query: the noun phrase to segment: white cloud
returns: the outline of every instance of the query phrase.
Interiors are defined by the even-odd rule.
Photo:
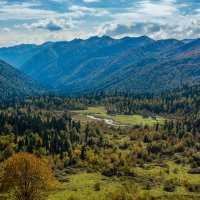
[[[1,30],[4,32],[10,32],[10,29],[6,27]]]
[[[120,9],[121,12],[115,12],[111,17],[112,19],[104,22],[99,25],[95,34],[100,35],[109,35],[117,38],[129,35],[130,36],[134,36],[147,35],[155,39],[171,38],[175,38],[179,39],[200,37],[200,13],[198,13],[198,8],[196,13],[182,14],[179,9],[183,7],[182,4],[178,4],[173,0],[163,0],[155,3],[155,1],[146,0],[144,1],[139,1],[129,8]]]
[[[34,7],[39,5],[36,3],[14,3],[10,4],[4,3],[0,8],[0,20],[19,20],[38,19],[44,19],[57,14],[55,11],[49,10],[45,10],[36,8]]]
[[[176,12],[177,12],[177,7],[176,9],[175,1],[167,0],[163,0],[160,2],[156,2],[154,3],[148,0],[144,1],[141,1],[138,8],[137,12],[148,16],[166,17],[171,15]]]
[[[84,7],[86,6],[83,6],[73,5],[68,8],[68,9],[72,11],[80,11],[85,13],[85,15],[90,15],[100,17],[104,17],[102,16],[109,15],[110,13],[110,12],[104,9],[98,8]]]
[[[99,0],[82,0],[86,3],[88,3],[99,2]]]
[[[15,28],[23,28],[36,30],[34,29],[41,29],[50,31],[54,32],[55,31],[67,30],[65,29],[73,28],[77,25],[81,23],[78,21],[73,20],[67,16],[62,15],[64,16],[60,17],[59,17],[52,19],[41,20],[37,22],[30,24],[25,23],[20,25],[16,25]]]
[[[29,32],[24,31],[19,33],[15,31],[12,31],[8,33],[1,33],[0,42],[0,47],[13,46],[13,45],[24,44],[41,44],[45,42],[46,41],[62,41],[71,40],[75,38],[86,38],[89,36],[84,32],[80,31],[74,32],[68,31],[64,30],[66,31],[54,32],[45,32],[41,31],[35,32],[33,35],[33,31],[27,31]]]
[[[65,0],[47,0],[53,2],[59,2],[62,9],[60,10],[50,6],[46,7],[42,7],[43,0],[34,0],[30,3],[8,3],[4,0],[0,0],[0,26],[1,30],[0,45],[24,43],[40,43],[49,40],[55,41],[60,40],[69,40],[77,37],[80,38],[86,38],[93,35],[102,35],[106,34],[117,38],[125,36],[135,36],[146,35],[155,39],[168,38],[176,38],[180,39],[187,38],[193,38],[200,37],[200,6],[196,6],[195,9],[188,7],[191,4],[186,1],[179,3],[174,0],[132,0],[107,1],[109,2],[101,1],[101,7],[95,7],[88,3],[97,2],[97,0],[80,0],[79,3],[73,4],[79,1]],[[119,6],[120,2],[122,6]],[[9,22],[7,25],[7,19]]]
[[[71,0],[50,0],[52,1],[60,3],[65,2],[69,2]]]
[[[71,7],[70,5],[69,10],[74,11],[84,11],[93,12],[97,9],[81,6],[75,5],[72,6]]]

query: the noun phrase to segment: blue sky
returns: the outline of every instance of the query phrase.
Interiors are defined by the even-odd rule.
[[[196,38],[200,37],[200,0],[0,0],[0,46],[9,46],[24,43],[34,43],[39,44],[48,41],[71,40],[75,38],[82,38],[84,39],[96,35],[108,35],[115,38],[119,38],[125,36],[129,36],[136,37],[142,35],[146,35],[152,38],[156,39],[175,38],[179,39],[190,38]]]

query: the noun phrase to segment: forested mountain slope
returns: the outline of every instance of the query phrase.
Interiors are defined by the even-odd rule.
[[[161,40],[155,41],[145,36],[142,36],[137,38],[125,37],[121,39],[114,39],[107,36],[99,37],[95,36],[86,40],[76,39],[71,41],[67,41],[51,43],[47,43],[36,47],[32,47],[34,56],[29,54],[23,62],[20,57],[16,57],[11,51],[10,56],[21,70],[42,84],[61,93],[74,94],[102,90],[113,90],[135,92],[156,92],[177,87],[186,84],[198,83],[200,79],[200,39],[183,41],[172,39]],[[15,52],[19,52],[17,48]]]
[[[27,44],[16,45],[16,46],[0,48],[0,60],[4,60],[5,61],[9,64],[15,67],[16,68],[20,69],[22,65],[26,62],[31,58],[41,51],[42,49],[46,48],[53,43],[49,42],[48,42],[41,45]]]
[[[64,86],[71,81],[82,78],[89,75],[89,79],[96,73],[105,65],[111,61],[115,56],[124,51],[134,46],[137,47],[144,44],[148,44],[154,41],[147,37],[133,38],[124,38],[120,40],[116,40],[106,36],[102,37],[92,37],[87,40],[74,40],[70,42],[59,42],[43,50],[38,54],[27,62],[22,66],[22,70],[29,75],[33,77],[40,82],[47,85],[51,85],[55,86],[60,82]]]
[[[0,92],[1,100],[3,99],[19,97],[28,96],[39,94],[42,94],[43,90],[44,91],[40,85],[34,81],[34,80],[23,73],[14,68],[3,61],[0,60]]]

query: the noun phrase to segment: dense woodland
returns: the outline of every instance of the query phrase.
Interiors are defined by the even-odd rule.
[[[146,93],[148,94],[138,94],[119,92],[103,93],[105,92],[93,93],[87,96],[89,100],[94,100],[98,103],[113,107],[115,112],[119,114],[133,114],[142,111],[153,112],[151,113],[158,114],[162,113],[165,114],[176,114],[184,116],[192,114],[197,115],[200,108],[200,86],[198,85],[190,86],[186,85],[181,88],[176,89],[163,92],[160,94]]]
[[[4,100],[5,101],[9,99],[16,98],[16,97],[20,98],[32,95],[39,95],[43,94],[44,90],[36,81],[31,78],[5,62],[1,60],[0,61],[0,101]]]
[[[165,173],[169,173],[168,161],[172,161],[177,164],[190,165],[189,173],[194,174],[200,174],[200,86],[186,86],[170,91],[165,92],[159,95],[149,94],[142,95],[119,93],[95,93],[79,98],[70,98],[51,96],[43,96],[6,102],[1,102],[0,109],[0,161],[3,162],[17,152],[25,151],[35,155],[40,158],[47,157],[50,165],[59,181],[63,181],[59,175],[58,170],[69,169],[78,169],[82,168],[92,172],[99,172],[108,177],[116,176],[120,177],[133,178],[137,182],[142,183],[144,187],[149,190],[162,183],[165,191],[175,191],[178,184],[182,184],[188,191],[199,193],[200,189],[198,185],[192,185],[188,182],[177,183],[177,180],[171,180],[171,182],[167,182],[163,179],[151,176],[152,180],[148,180],[134,170],[137,166],[143,169],[152,164],[165,168]],[[139,125],[131,127],[119,127],[109,126],[100,121],[84,123],[80,121],[74,121],[70,111],[85,109],[89,106],[96,106],[101,105],[106,106],[108,114],[123,114],[128,115],[139,113],[145,117],[145,115],[155,116],[158,114],[165,116],[167,120],[162,124],[157,124],[154,126],[145,126]]]

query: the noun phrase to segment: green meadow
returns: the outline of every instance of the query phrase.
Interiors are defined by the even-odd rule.
[[[168,168],[166,168],[155,166],[151,163],[150,165],[146,165],[146,169],[138,167],[134,168],[134,172],[138,175],[132,179],[128,180],[132,182],[133,192],[134,193],[144,199],[146,197],[146,199],[179,199],[181,200],[196,199],[196,200],[200,198],[200,194],[196,193],[192,193],[187,190],[186,186],[189,184],[199,184],[200,179],[200,175],[187,174],[189,167],[188,165],[183,166],[183,165],[176,164],[170,161],[166,163]],[[116,176],[111,178],[102,175],[98,172],[94,173],[80,172],[76,174],[67,175],[68,181],[65,183],[58,183],[57,189],[55,193],[49,197],[49,200],[106,200],[106,197],[119,189],[125,185],[127,179],[122,178]],[[164,186],[168,182],[176,182],[177,186],[175,191],[171,193],[163,190]],[[146,189],[147,184],[154,185],[153,189]],[[98,185],[98,189],[97,191],[96,185]]]
[[[112,119],[116,124],[133,125],[138,125],[142,124],[143,125],[147,125],[151,126],[156,124],[157,123],[163,123],[165,119],[163,117],[159,116],[158,115],[156,120],[151,117],[145,118],[143,116],[139,115],[118,115],[120,114],[114,115],[108,115],[106,111],[105,107],[101,106],[97,107],[88,107],[88,109],[86,110],[82,110],[72,111],[79,114],[87,115],[91,115],[100,118],[108,119]]]

